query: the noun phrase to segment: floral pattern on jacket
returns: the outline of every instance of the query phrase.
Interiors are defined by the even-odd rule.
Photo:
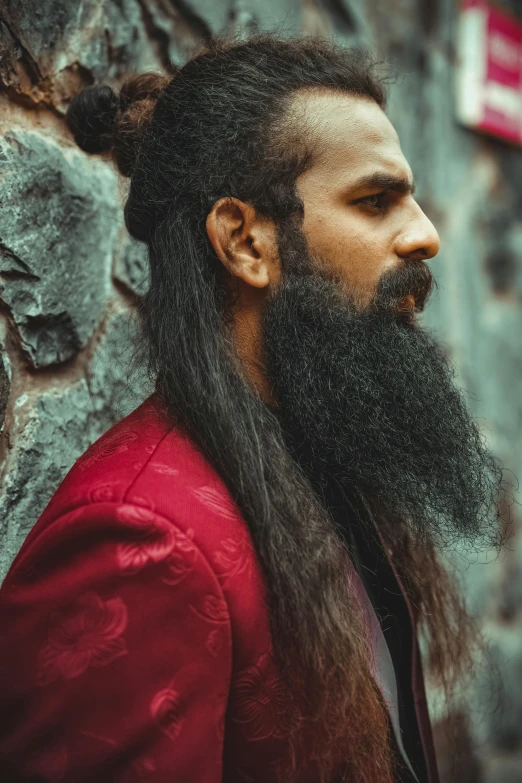
[[[273,661],[266,589],[249,531],[221,479],[184,433],[168,424],[154,394],[89,448],[67,475],[21,547],[0,589],[0,781],[37,778],[41,783],[209,783],[279,783],[276,771],[286,754],[289,728],[285,690]],[[305,760],[297,783],[315,783],[314,767]]]
[[[67,679],[78,677],[90,666],[100,667],[106,666],[117,657],[128,654],[126,643],[123,635],[127,625],[127,608],[120,597],[105,601],[92,590],[80,596],[73,604],[60,611],[53,612],[51,616],[51,625],[47,639],[39,654],[36,675],[37,685],[45,686],[61,676]]]

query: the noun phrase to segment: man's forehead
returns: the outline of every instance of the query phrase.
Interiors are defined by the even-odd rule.
[[[327,175],[345,173],[354,181],[378,171],[396,177],[412,180],[411,170],[402,152],[397,132],[383,110],[373,100],[336,92],[314,89],[300,94],[296,99],[296,108],[301,120],[305,123],[314,149],[314,162],[312,166],[318,174],[321,169]]]

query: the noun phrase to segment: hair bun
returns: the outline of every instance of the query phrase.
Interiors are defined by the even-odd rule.
[[[112,88],[106,85],[88,87],[74,97],[66,113],[66,124],[72,133],[78,146],[87,153],[95,154],[105,152],[111,149],[116,126],[117,117],[120,110],[120,100]]]
[[[133,173],[142,136],[150,122],[156,102],[162,91],[171,80],[173,74],[161,74],[153,72],[145,72],[132,75],[125,80],[118,96],[110,86],[92,86],[85,89],[74,98],[69,107],[66,116],[66,122],[80,148],[89,153],[93,154],[111,151],[113,159],[121,173],[128,178]]]
[[[162,91],[171,80],[172,76],[178,71],[172,65],[170,69],[170,74],[162,74],[155,72],[144,72],[132,75],[123,82],[120,93],[120,100],[125,108],[132,103],[136,103],[140,101],[150,101],[155,102],[160,95]]]

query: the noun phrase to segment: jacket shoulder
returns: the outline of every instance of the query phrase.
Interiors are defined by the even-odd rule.
[[[68,472],[24,542],[23,550],[54,521],[76,508],[97,503],[131,504],[173,521],[192,536],[195,543],[207,554],[247,552],[253,557],[253,550],[247,526],[222,479],[197,447],[180,427],[172,425],[156,394],[153,394],[131,413],[112,427],[88,448]]]
[[[265,579],[248,526],[220,476],[202,453],[180,428],[171,425],[155,399],[148,398],[134,411],[111,428],[88,449],[69,471],[25,540],[10,568],[11,577],[23,560],[48,539],[74,538],[79,531],[76,520],[85,516],[97,520],[100,525],[110,524],[111,514],[132,532],[138,530],[140,539],[155,563],[166,551],[157,537],[157,529],[164,531],[168,542],[175,536],[179,546],[180,569],[188,550],[197,549],[215,575],[227,602],[233,623],[234,646],[237,665],[249,662],[252,655],[252,638],[263,653],[271,644],[268,620],[268,604]],[[102,517],[99,513],[102,508],[113,510]],[[152,520],[154,531],[150,534],[148,521]]]

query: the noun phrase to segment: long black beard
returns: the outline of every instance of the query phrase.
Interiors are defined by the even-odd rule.
[[[414,292],[418,310],[422,308],[431,290],[431,274],[423,262],[405,262],[400,269],[383,276],[371,305],[362,312],[339,284],[309,255],[301,233],[293,229],[280,236],[279,251],[284,272],[280,284],[270,297],[263,317],[263,336],[267,371],[278,406],[278,414],[290,451],[325,498],[333,485],[342,488],[347,498],[360,499],[378,512],[382,519],[401,520],[418,541],[445,548],[463,541],[479,549],[500,546],[498,502],[503,488],[501,463],[491,454],[466,406],[463,395],[455,382],[454,371],[435,339],[399,305],[406,294]]]

